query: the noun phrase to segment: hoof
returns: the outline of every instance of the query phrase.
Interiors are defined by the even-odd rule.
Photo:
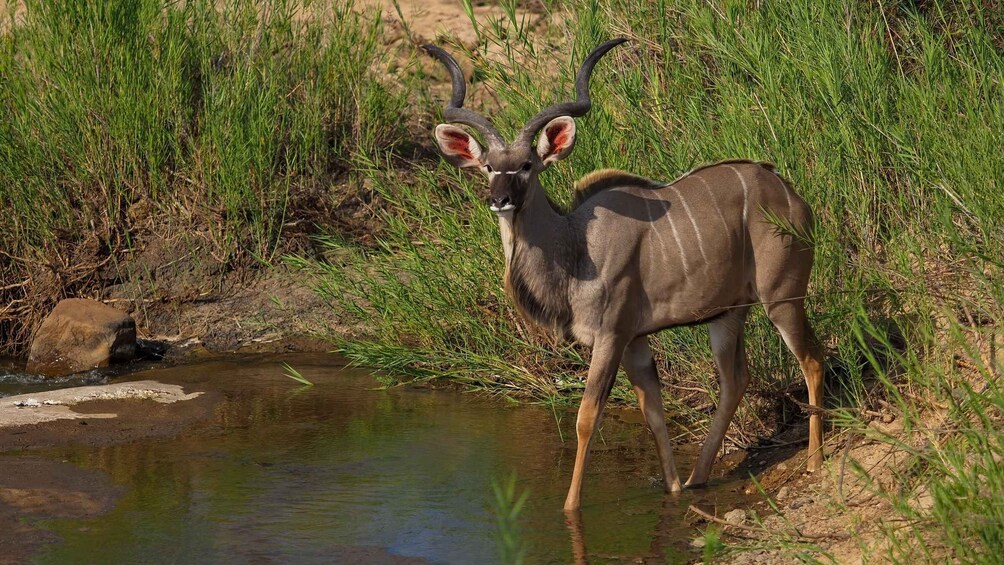
[[[810,456],[806,464],[806,469],[808,473],[814,473],[821,470],[823,467],[823,458],[821,453],[817,453],[817,454]]]

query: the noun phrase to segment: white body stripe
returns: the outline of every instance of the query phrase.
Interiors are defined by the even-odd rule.
[[[706,264],[708,263],[708,259],[705,250],[702,237],[700,233],[699,228],[690,208],[678,190],[673,184],[668,187],[671,188],[683,206],[688,217],[694,229],[698,242],[700,252]]]
[[[719,217],[722,222],[724,230],[728,232],[728,223],[717,201],[714,197],[713,193],[709,184],[703,178],[699,176],[695,176],[694,178],[702,183],[707,190],[710,198],[714,205],[716,211]]]
[[[669,221],[672,231],[675,240],[680,253],[680,257],[683,263],[684,273],[689,275],[690,271],[686,253],[680,240],[679,235],[671,216],[667,214],[665,218]]]
[[[650,217],[653,230],[659,243],[660,253],[664,262],[668,263],[668,257],[666,247],[663,236],[656,223],[656,215],[653,213],[650,199],[645,199],[646,209]]]
[[[736,173],[736,174],[739,179],[743,189],[744,200],[743,205],[743,221],[744,227],[748,225],[748,201],[749,197],[748,190],[748,185],[745,179],[735,167],[731,165],[724,165]]]

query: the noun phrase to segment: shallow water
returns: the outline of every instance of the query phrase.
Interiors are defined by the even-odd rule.
[[[375,390],[380,384],[366,372],[335,367],[325,356],[297,356],[208,363],[148,371],[129,377],[192,385],[191,389],[215,391],[223,397],[212,420],[171,439],[147,440],[109,447],[55,449],[49,453],[85,468],[102,470],[127,491],[112,511],[92,520],[50,520],[37,524],[62,538],[35,557],[41,563],[91,562],[268,563],[492,563],[498,561],[492,482],[516,472],[519,489],[530,493],[519,520],[519,538],[528,550],[527,563],[570,563],[583,550],[591,562],[679,562],[696,557],[688,543],[698,532],[686,516],[687,505],[697,503],[724,511],[745,504],[736,480],[671,498],[662,494],[654,446],[636,411],[614,411],[607,416],[587,472],[581,525],[569,526],[561,509],[574,458],[574,412],[531,406],[513,407],[478,395],[411,387]],[[279,361],[289,362],[316,385],[306,388],[286,377]],[[694,463],[692,449],[677,452],[682,474]]]
[[[98,370],[55,378],[25,373],[25,362],[20,359],[5,357],[0,357],[0,397],[32,393],[55,389],[98,384],[105,384],[108,380],[109,370]]]

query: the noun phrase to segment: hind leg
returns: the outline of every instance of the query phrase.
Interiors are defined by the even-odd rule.
[[[638,337],[627,346],[621,363],[634,388],[645,421],[654,437],[667,492],[680,492],[681,486],[674,459],[670,440],[665,421],[665,416],[661,393],[661,385],[647,337]]]
[[[807,319],[802,298],[771,303],[766,309],[767,316],[778,330],[787,346],[797,359],[807,385],[810,405],[817,410],[822,408],[824,378],[822,364],[822,354],[814,333]],[[822,414],[815,409],[809,418],[809,437],[807,469],[811,472],[819,470],[822,466],[823,460],[822,442],[823,438],[822,425]]]
[[[720,397],[708,434],[694,469],[687,482],[687,487],[705,484],[723,441],[724,437],[749,382],[749,376],[744,346],[743,331],[749,307],[732,309],[723,316],[709,323],[709,329],[712,350],[719,373]]]

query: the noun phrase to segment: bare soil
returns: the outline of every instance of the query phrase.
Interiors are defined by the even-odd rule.
[[[797,426],[770,440],[779,446],[750,450],[735,472],[755,477],[746,483],[745,490],[751,493],[762,489],[769,499],[747,509],[747,517],[736,527],[717,522],[724,530],[726,544],[746,545],[762,542],[776,543],[783,540],[791,546],[801,544],[805,553],[823,562],[844,563],[885,562],[880,519],[895,514],[888,501],[876,493],[883,488],[888,492],[898,488],[909,457],[905,451],[873,439],[828,433],[825,437],[826,460],[823,469],[815,474],[805,472],[805,427]],[[728,558],[725,562],[741,564],[760,564],[801,563],[805,560],[795,558],[790,548],[750,550]],[[889,413],[876,417],[871,426],[876,433],[906,440],[901,423]],[[929,496],[919,495],[915,503],[921,506],[933,503]],[[868,472],[868,480],[856,472],[855,466]],[[722,509],[716,515],[720,520],[729,509]]]

